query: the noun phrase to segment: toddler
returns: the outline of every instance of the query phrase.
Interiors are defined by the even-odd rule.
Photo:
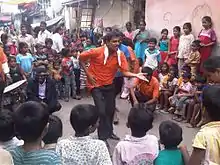
[[[44,149],[50,150],[54,150],[55,152],[56,146],[56,145],[58,141],[58,140],[61,136],[62,138],[63,128],[62,122],[60,118],[54,115],[51,115],[49,118],[49,123],[48,121],[49,125],[48,130],[46,135],[44,136],[43,141],[45,145],[44,144]]]
[[[124,140],[120,141],[117,145],[114,150],[113,157],[113,165],[128,164],[141,164],[139,163],[153,165],[154,160],[155,160],[158,155],[159,149],[158,144],[158,140],[156,136],[148,134],[147,132],[153,127],[152,122],[153,124],[153,113],[144,106],[144,104],[138,104],[131,108],[131,109],[128,116],[128,120],[127,125],[131,130],[131,135],[127,135]]]
[[[159,127],[160,142],[163,146],[164,144],[164,150],[160,151],[158,156],[154,164],[155,165],[185,165],[181,150],[178,147],[178,146],[181,142],[183,140],[182,135],[182,128],[178,125],[175,123],[171,121],[165,121],[161,123]]]

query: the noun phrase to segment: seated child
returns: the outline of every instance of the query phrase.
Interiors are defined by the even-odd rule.
[[[75,136],[72,136],[66,139],[64,139],[58,142],[57,145],[56,149],[57,153],[61,156],[62,160],[62,164],[69,165],[85,165],[83,164],[90,165],[112,165],[112,164],[108,150],[105,143],[102,141],[97,139],[93,139],[89,134],[94,132],[96,130],[98,121],[98,111],[95,106],[88,104],[82,104],[74,107],[71,112],[70,117],[70,122],[72,126],[75,131]]]
[[[160,71],[159,75],[158,76],[160,84],[160,89],[162,86],[162,84],[164,77],[168,75],[169,71],[169,65],[167,63],[163,63],[160,68],[161,68]]]
[[[181,142],[183,140],[182,135],[182,128],[178,125],[175,123],[171,121],[165,121],[161,123],[159,127],[160,142],[163,146],[164,144],[164,150],[161,150],[159,153],[158,157],[157,157],[155,162],[154,165],[184,165],[184,160],[181,151],[178,147],[178,146]]]
[[[46,135],[44,136],[43,141],[45,145],[44,144],[44,149],[50,150],[54,150],[55,152],[56,146],[56,145],[58,141],[58,140],[61,136],[62,138],[63,128],[62,122],[60,118],[54,115],[50,115],[49,120],[49,125],[48,130]]]
[[[187,60],[185,60],[185,64],[189,66],[191,69],[192,78],[195,79],[198,72],[200,61],[201,56],[199,51],[200,47],[200,42],[201,44],[200,40],[195,40],[194,42],[193,40],[191,47],[191,51]]]
[[[146,164],[153,165],[153,163],[157,156],[159,151],[158,140],[156,136],[148,134],[147,132],[153,127],[152,123],[154,118],[152,112],[143,105],[145,104],[138,104],[131,108],[131,109],[128,116],[128,120],[127,125],[130,129],[131,131],[131,135],[126,135],[125,139],[119,142],[116,146],[114,150],[113,157],[113,165],[129,164]]]
[[[170,98],[173,94],[178,81],[176,77],[176,74],[174,70],[170,70],[170,73],[166,76],[164,78],[162,82],[162,87],[160,91],[160,108],[162,113],[168,113],[169,105],[169,96]]]
[[[175,105],[175,110],[173,120],[179,121],[179,122],[184,120],[184,105],[187,100],[191,95],[191,90],[192,92],[193,87],[190,81],[191,77],[191,74],[189,73],[184,73],[182,76],[183,80],[180,84],[176,92],[176,93],[173,94],[175,95],[169,98],[171,104],[174,105]]]
[[[23,145],[24,142],[22,140],[18,140],[15,136],[14,122],[13,117],[13,113],[11,111],[7,110],[2,110],[0,113],[0,147],[4,149],[9,150],[17,147]]]
[[[14,56],[10,56],[8,57],[9,69],[10,69],[9,73],[12,79],[12,83],[14,83],[27,78],[25,76],[24,73],[23,75],[19,67],[17,66],[16,61],[16,57]]]
[[[199,121],[199,116],[203,115],[202,114],[203,109],[202,104],[202,91],[207,87],[206,83],[206,79],[200,75],[197,75],[195,81],[196,90],[194,96],[192,100],[189,104],[187,112],[187,123],[189,123],[189,125],[187,127],[193,128],[191,127],[196,127],[196,125]],[[202,121],[202,116],[201,119]]]
[[[203,126],[200,130],[195,137],[193,144],[193,149],[191,157],[189,161],[188,165],[201,165],[199,164],[219,165],[220,163],[220,135],[219,131],[220,125],[220,103],[219,99],[220,93],[220,86],[218,85],[210,85],[204,89],[202,103],[205,108],[206,114],[205,112],[206,121],[204,121],[208,124],[203,125]]]
[[[15,128],[20,138],[24,140],[24,145],[22,146],[17,147],[9,151],[12,155],[13,159],[15,165],[52,165],[50,164],[57,165],[61,165],[61,160],[59,156],[55,151],[43,149],[41,144],[42,140],[43,137],[46,132],[48,125],[49,116],[49,112],[46,106],[40,103],[32,101],[30,101],[22,104],[14,113]]]

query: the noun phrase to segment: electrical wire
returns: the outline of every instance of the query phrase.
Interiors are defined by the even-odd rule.
[[[110,7],[107,11],[101,18],[102,19],[110,12],[113,7],[115,3],[115,0],[112,0],[112,3]]]

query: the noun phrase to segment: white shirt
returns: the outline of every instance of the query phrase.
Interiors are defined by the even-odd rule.
[[[42,84],[39,83],[39,89],[38,94],[40,99],[45,99],[46,97],[46,79],[45,82]]]
[[[192,34],[186,35],[182,34],[184,35],[181,35],[179,43],[178,52],[179,50],[178,55],[177,57],[181,59],[184,59],[182,58],[186,59],[188,58],[191,50],[191,45],[194,40],[194,36]]]
[[[56,33],[52,35],[53,44],[52,49],[57,50],[55,51],[59,52],[64,48],[63,44],[63,40],[62,36],[58,33]]]
[[[20,146],[24,144],[24,141],[22,140],[20,140],[15,137],[14,136],[11,140],[4,142],[0,142],[0,148],[7,149],[5,150],[10,150],[19,146]]]
[[[93,138],[89,136],[81,137],[73,137],[71,136],[70,138],[61,140],[57,143],[56,150],[57,153],[61,156],[62,164],[69,165],[112,165],[112,164],[108,150],[105,143],[102,141],[97,139],[93,139]]]
[[[44,30],[43,33],[41,30],[38,34],[37,43],[44,45],[45,45],[45,42],[46,38],[51,38],[52,35],[51,34],[48,30]]]
[[[149,67],[153,70],[155,70],[158,66],[159,61],[158,60],[160,56],[160,51],[156,49],[155,50],[151,52],[148,47],[145,51],[145,55],[146,59],[144,65],[144,67]]]
[[[18,42],[23,42],[27,43],[29,49],[31,49],[31,48],[35,43],[35,41],[32,35],[28,34],[24,35],[26,36],[19,35],[18,38]]]

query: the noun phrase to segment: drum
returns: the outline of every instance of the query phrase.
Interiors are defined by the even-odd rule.
[[[26,97],[25,98],[25,94],[23,88],[27,81],[26,80],[22,80],[20,81],[19,81],[15,83],[11,84],[4,89],[3,102],[3,107],[6,109],[14,110],[17,106],[24,102]]]

